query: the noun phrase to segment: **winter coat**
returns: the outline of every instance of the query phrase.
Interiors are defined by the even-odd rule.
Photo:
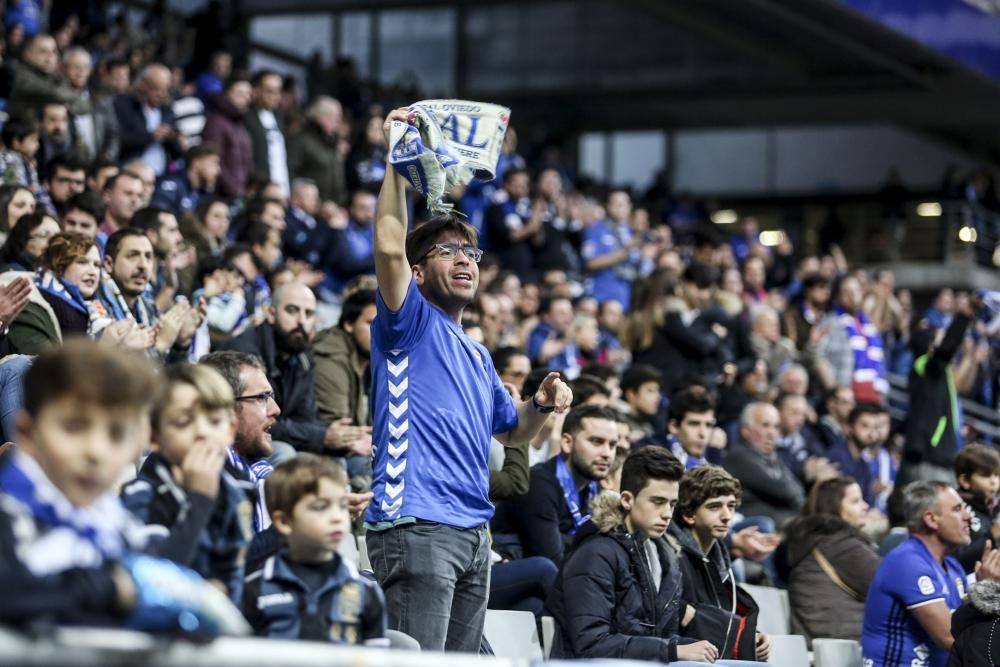
[[[120,162],[125,163],[133,159],[141,158],[148,147],[155,142],[152,133],[146,129],[146,119],[144,114],[142,101],[131,95],[118,95],[113,100],[113,108],[119,127],[120,146],[119,155]],[[169,160],[179,158],[182,153],[180,145],[175,141],[164,141],[163,146]],[[175,117],[169,104],[161,107],[161,125],[175,126]]]
[[[324,136],[321,129],[313,122],[311,122],[299,133],[287,139],[288,166],[291,178],[309,178],[317,184],[323,201],[331,200],[340,205],[347,205],[347,192],[345,172],[345,162],[339,153],[337,147],[337,138]]]
[[[959,547],[952,553],[959,561],[966,573],[970,574],[974,572],[976,563],[981,560],[986,541],[991,540],[995,545],[997,541],[992,537],[992,528],[994,522],[1000,514],[1000,502],[995,501],[989,502],[985,496],[972,494],[964,491],[959,493],[966,502],[972,514],[972,518],[970,522],[970,544]]]
[[[371,419],[368,395],[365,385],[363,374],[356,370],[361,361],[359,349],[349,334],[339,327],[334,327],[323,331],[317,336],[314,346],[315,368],[314,372],[316,401],[321,419],[328,423],[343,418],[350,418],[355,425],[371,425]]]
[[[212,144],[219,150],[221,169],[216,186],[217,192],[222,196],[229,199],[242,196],[248,178],[254,171],[253,150],[251,138],[245,126],[243,113],[236,108],[226,95],[222,94],[213,98],[209,104],[210,108],[206,116],[206,123],[202,133],[202,142]]]
[[[658,592],[653,584],[643,542],[627,532],[618,494],[603,494],[594,500],[592,520],[580,528],[576,547],[564,564],[546,603],[546,611],[554,617],[557,626],[552,653],[553,658],[599,658],[632,659],[668,662],[677,660],[677,645],[696,641],[678,636],[680,616],[683,610],[681,574],[673,555],[663,539],[656,540],[655,545],[662,568],[662,576]]]
[[[746,516],[764,515],[771,518],[779,525],[797,515],[805,504],[805,496],[804,489],[794,474],[776,455],[772,460],[752,449],[747,443],[733,443],[729,449],[723,462],[723,467],[742,483],[742,495],[741,512]]]
[[[253,158],[253,171],[257,176],[270,180],[271,173],[267,135],[267,131],[262,124],[256,107],[251,106],[245,114],[243,120],[251,142]],[[275,114],[279,129],[282,130],[282,136],[284,141],[283,124],[280,117]]]
[[[33,283],[29,298],[29,302],[11,323],[6,337],[3,354],[22,354],[37,355],[49,346],[62,344],[62,332],[59,320],[51,304],[45,299],[43,293],[34,285],[35,273],[26,271],[10,271],[2,274],[0,278],[0,286],[5,286],[19,277],[25,277]]]
[[[59,75],[50,75],[25,62],[19,62],[15,67],[15,78],[7,109],[10,118],[39,120],[43,105],[50,103],[59,103],[67,105],[72,114],[87,112],[90,106]]]
[[[1000,582],[985,579],[971,586],[966,600],[952,616],[952,635],[955,641],[946,667],[993,667],[1000,664],[1000,603]]]
[[[860,640],[864,613],[864,600],[880,562],[879,556],[864,536],[837,517],[826,515],[807,515],[794,520],[787,529],[785,555],[788,568],[788,587],[792,612],[792,633],[804,635],[810,641],[815,637]],[[822,569],[815,554],[817,550],[830,564],[843,583],[860,595],[859,599],[842,590]]]
[[[723,543],[717,539],[706,559],[690,530],[672,521],[667,534],[667,540],[677,557],[683,577],[683,602],[696,610],[695,616],[685,630],[686,635],[711,642],[720,650],[720,658],[756,661],[756,637],[759,609],[753,598],[735,583],[728,551]],[[735,615],[733,598],[736,594]]]

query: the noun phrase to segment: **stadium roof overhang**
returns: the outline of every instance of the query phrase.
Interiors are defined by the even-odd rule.
[[[242,0],[241,9],[247,15],[301,11],[369,11],[453,7],[458,28],[455,65],[457,95],[506,103],[516,109],[520,120],[538,120],[568,131],[662,127],[703,128],[772,125],[886,123],[934,135],[990,160],[1000,163],[1000,79],[933,45],[933,41],[891,26],[894,17],[877,17],[863,11],[870,0],[588,0],[476,2],[472,0]],[[962,8],[995,0],[944,0]],[[994,23],[1000,35],[1000,17],[982,12],[982,21]],[[920,1],[908,5],[917,13],[922,5],[943,5]]]

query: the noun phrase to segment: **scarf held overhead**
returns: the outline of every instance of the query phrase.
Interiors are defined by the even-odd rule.
[[[389,162],[426,200],[429,211],[436,214],[448,213],[454,206],[444,201],[444,197],[453,186],[468,184],[473,178],[485,181],[493,180],[510,114],[510,109],[498,105],[458,100],[426,100],[409,105],[413,124],[395,121],[391,124],[389,142]]]

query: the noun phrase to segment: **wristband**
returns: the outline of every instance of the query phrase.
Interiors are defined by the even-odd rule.
[[[537,412],[545,414],[548,413],[552,413],[556,407],[554,405],[550,406],[544,406],[538,402],[536,395],[532,395],[532,404],[534,408]]]

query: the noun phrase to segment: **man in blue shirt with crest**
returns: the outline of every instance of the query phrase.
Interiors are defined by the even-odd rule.
[[[368,552],[378,580],[386,595],[390,627],[414,637],[424,650],[479,651],[489,587],[490,543],[486,526],[494,511],[488,497],[488,458],[491,435],[508,447],[527,442],[540,430],[549,412],[569,410],[573,392],[552,372],[532,397],[517,406],[501,382],[486,349],[466,336],[459,325],[465,307],[474,299],[479,281],[477,236],[473,227],[450,216],[440,216],[407,233],[405,179],[394,170],[387,171],[377,206],[375,228],[375,263],[378,291],[371,349],[374,460],[372,489],[374,496],[366,515]],[[392,122],[407,122],[407,109],[391,111],[383,128],[387,136]]]

